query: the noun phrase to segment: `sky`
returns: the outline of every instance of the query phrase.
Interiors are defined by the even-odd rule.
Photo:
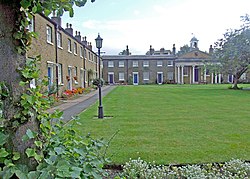
[[[198,45],[199,49],[203,51],[208,51],[210,45],[213,45],[220,38],[222,38],[227,29],[238,29],[242,23],[240,17],[250,13],[250,0],[162,0],[97,0],[93,3],[88,0],[85,6],[80,8],[74,8],[74,17],[70,18],[67,12],[62,16],[62,27],[66,28],[66,23],[71,23],[74,31],[80,31],[82,36],[86,36],[88,41],[92,43],[93,49],[95,52],[95,39],[99,33],[103,40],[103,46],[101,50],[106,55],[115,55],[127,48],[127,44],[132,55],[143,55],[149,50],[150,44],[156,51],[163,47],[167,50],[171,50],[174,43],[178,51],[183,46],[190,43],[191,38],[194,36],[199,40]]]

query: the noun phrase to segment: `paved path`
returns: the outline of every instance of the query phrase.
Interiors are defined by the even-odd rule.
[[[52,112],[57,109],[64,112],[63,116],[63,120],[67,122],[67,121],[71,120],[71,117],[77,115],[93,104],[98,100],[98,90],[96,90],[91,92],[76,99],[72,100],[67,100],[62,104],[54,107],[48,110],[50,112]],[[103,97],[116,87],[117,86],[106,86],[102,87],[102,97]]]

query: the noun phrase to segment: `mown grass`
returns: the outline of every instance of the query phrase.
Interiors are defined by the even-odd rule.
[[[114,116],[103,120],[96,119],[97,111],[97,104],[91,107],[80,115],[82,126],[76,126],[82,136],[89,132],[96,138],[104,137],[107,141],[115,132],[119,131],[110,144],[107,154],[111,159],[114,164],[123,164],[131,158],[134,159],[140,157],[144,160],[149,162],[156,161],[157,164],[171,164],[196,163],[219,162],[227,161],[233,158],[246,160],[250,160],[250,90],[231,90],[227,89],[227,85],[163,85],[159,86],[153,85],[147,85],[143,86],[119,86],[116,88],[103,99],[104,112],[105,116]]]

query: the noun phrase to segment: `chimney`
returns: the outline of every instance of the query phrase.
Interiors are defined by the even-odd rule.
[[[127,44],[126,49],[126,55],[130,55],[129,49]]]
[[[81,36],[80,31],[77,32],[76,30],[75,38],[79,41],[81,41]]]
[[[92,45],[90,41],[88,44],[88,47],[91,51],[92,49]]]
[[[61,26],[61,17],[60,16],[56,16],[56,14],[54,10],[53,12],[53,17],[52,15],[51,20],[55,22],[57,25]]]
[[[212,45],[210,45],[209,52],[209,54],[212,54],[214,49],[213,50]]]
[[[172,53],[174,56],[176,53],[176,49],[175,44],[173,44]]]
[[[86,38],[87,40],[86,36],[82,38],[82,42],[86,47],[88,45],[87,42]]]
[[[73,31],[72,24],[68,24],[67,22],[66,27],[66,29],[65,29],[69,34],[73,36]]]
[[[154,48],[153,50],[152,45],[150,45],[149,54],[152,55],[154,54]]]
[[[160,50],[160,54],[163,54],[165,50],[166,49],[162,48]]]

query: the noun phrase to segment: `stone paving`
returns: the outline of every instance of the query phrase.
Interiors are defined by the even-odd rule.
[[[61,104],[50,109],[48,111],[52,113],[53,111],[57,109],[64,112],[63,116],[63,120],[66,122],[72,119],[72,116],[76,116],[77,115],[86,109],[90,106],[94,104],[98,99],[98,90],[93,91],[89,92],[91,93],[85,94],[76,99],[70,100],[66,100]],[[108,86],[110,85],[102,87],[102,98],[117,86]]]

